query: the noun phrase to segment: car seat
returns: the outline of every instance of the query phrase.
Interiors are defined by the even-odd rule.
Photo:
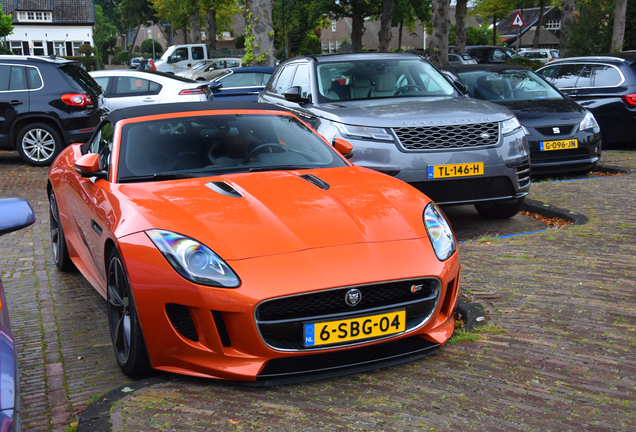
[[[371,89],[371,96],[382,97],[393,96],[396,90],[396,81],[395,74],[391,71],[378,75],[375,78],[374,86]]]
[[[354,76],[352,79],[350,88],[351,92],[351,99],[357,99],[366,98],[369,96],[371,89],[371,81],[366,77],[358,76]]]

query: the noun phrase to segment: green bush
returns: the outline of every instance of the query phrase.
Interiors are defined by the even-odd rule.
[[[99,70],[99,62],[97,56],[89,56],[91,57],[83,56],[63,56],[63,58],[75,61],[81,63],[86,69],[88,71]]]
[[[245,36],[244,34],[236,37],[235,42],[235,48],[240,49],[246,48],[245,47]]]
[[[0,46],[0,54],[7,55],[13,55],[13,52],[9,49],[4,46]]]
[[[305,55],[310,55],[314,53],[321,53],[322,49],[320,40],[315,34],[309,34],[305,40],[299,48],[299,52]]]
[[[524,57],[520,56],[517,56],[511,60],[507,62],[507,64],[518,65],[526,67],[530,69],[535,70],[545,65],[542,62],[535,60],[528,59]]]
[[[93,47],[89,44],[84,44],[80,46],[78,50],[80,54],[87,56],[90,56],[94,51]]]
[[[151,58],[153,53],[153,39],[147,39],[142,42],[140,49],[142,53],[147,53]],[[159,58],[163,50],[161,44],[156,40],[154,40],[154,50],[155,58]]]

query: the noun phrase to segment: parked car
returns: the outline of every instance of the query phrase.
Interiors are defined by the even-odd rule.
[[[116,359],[124,374],[143,374],[151,368],[192,375],[263,385],[322,378],[373,369],[426,356],[444,344],[454,331],[454,308],[459,288],[459,261],[455,236],[443,213],[428,197],[397,179],[349,163],[345,157],[353,148],[344,140],[336,140],[335,149],[293,114],[271,105],[251,102],[217,102],[144,106],[112,111],[86,145],[75,145],[60,155],[49,172],[49,192],[54,260],[60,270],[72,268],[73,263],[107,301],[109,324]],[[185,133],[174,133],[175,122],[183,124]]]
[[[476,60],[479,64],[491,64],[506,63],[513,59],[517,55],[514,50],[505,46],[466,46],[466,53],[470,55],[472,59]]]
[[[209,81],[224,73],[231,68],[240,68],[242,63],[242,59],[232,58],[222,58],[218,59],[215,59],[207,63],[204,67],[194,70],[190,69],[175,74],[183,77],[199,81]]]
[[[559,53],[557,50],[549,49],[530,49],[519,52],[518,55],[527,58],[527,59],[539,61],[543,63],[547,63],[559,58]]]
[[[214,98],[218,100],[234,100],[257,101],[259,93],[264,89],[276,67],[258,66],[253,67],[248,67],[232,69],[227,70],[224,74],[216,78],[210,83],[210,87],[214,95]]]
[[[82,67],[80,63],[63,59],[10,55],[0,55],[0,137],[0,150],[17,150],[23,160],[29,164],[42,166],[50,164],[56,156],[68,143],[83,142],[90,137],[100,120],[107,112],[103,107],[101,88]]]
[[[141,59],[142,61],[143,57],[136,57],[131,59],[130,68],[133,69],[139,69],[141,64]]]
[[[540,69],[536,72],[561,91],[592,112],[600,125],[604,144],[611,146],[615,144],[634,144],[636,135],[636,53],[619,53],[602,56],[578,57],[555,60],[548,65]]]
[[[461,54],[449,53],[448,55],[450,64],[477,64],[477,61],[473,59],[470,55],[466,54],[467,53]]]
[[[105,70],[103,71],[93,71],[89,73],[104,90],[104,105],[110,110],[131,106],[145,104],[153,104],[179,102],[207,101],[214,98],[207,84],[202,84],[195,81],[170,74],[152,71]]]
[[[527,129],[531,155],[531,170],[533,174],[539,174],[573,172],[584,173],[591,171],[601,156],[601,144],[600,129],[592,113],[564,95],[531,70],[520,66],[504,65],[458,65],[443,67],[462,81],[468,91],[470,97],[498,104],[511,110],[523,126]]]
[[[196,63],[202,60],[210,59],[206,44],[204,42],[199,44],[189,44],[173,45],[167,48],[160,59],[155,62],[157,71],[174,74],[175,73],[181,72],[191,67]]]
[[[435,67],[417,55],[389,53],[352,54],[298,57],[281,63],[258,100],[272,103],[292,111],[313,124],[316,130],[331,143],[336,139],[347,139],[354,147],[351,161],[355,164],[380,171],[405,181],[426,194],[439,204],[473,204],[484,217],[507,218],[518,213],[530,188],[529,165],[529,151],[525,134],[516,118],[508,109],[492,104],[464,98]]]
[[[182,71],[174,75],[182,76],[182,78],[185,74],[200,70],[206,67],[213,60],[202,60],[195,63],[189,68]]]
[[[9,314],[3,284],[0,278],[0,378],[2,394],[0,398],[0,425],[3,432],[12,432],[20,430],[20,408],[19,373],[14,338],[11,329]],[[35,222],[34,212],[26,200],[15,198],[0,199],[0,235],[2,235],[25,228]]]

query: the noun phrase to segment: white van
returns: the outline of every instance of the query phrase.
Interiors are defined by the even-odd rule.
[[[183,71],[189,68],[200,60],[208,59],[207,49],[205,44],[185,44],[183,45],[174,45],[169,47],[160,59],[154,62],[158,72],[175,73]]]

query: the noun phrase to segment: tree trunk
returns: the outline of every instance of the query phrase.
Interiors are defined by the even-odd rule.
[[[208,53],[212,51],[216,50],[216,9],[208,9],[206,12],[206,45]]]
[[[394,4],[394,0],[382,0],[382,10],[380,26],[379,39],[379,52],[388,52],[389,50],[391,38],[391,25],[393,14]]]
[[[437,66],[448,65],[448,39],[450,23],[449,20],[450,4],[450,0],[433,0],[432,9],[432,13],[433,35],[430,50],[430,61]]]
[[[456,7],[455,22],[456,20],[455,38],[456,36],[455,48],[455,52],[461,54],[465,52],[466,42],[466,26],[467,4],[467,0],[457,0]]]
[[[574,8],[575,0],[562,0],[561,15],[561,24],[560,47],[560,57],[567,57],[568,51],[568,39],[571,28],[574,23]]]
[[[540,10],[539,17],[537,22],[535,34],[534,36],[532,48],[535,49],[539,48],[540,31],[543,24],[543,20],[545,11],[545,0],[540,0]]]
[[[353,0],[351,7],[351,15],[352,21],[351,28],[351,40],[353,52],[361,52],[362,48],[362,33],[364,17],[363,17],[361,12],[361,8],[357,0]]]
[[[613,33],[612,38],[611,52],[621,52],[623,47],[625,32],[626,17],[627,5],[627,0],[616,0],[615,12],[614,17]]]
[[[492,44],[493,46],[497,45],[497,16],[495,15],[493,15],[493,40]]]
[[[246,19],[246,54],[242,61],[249,66],[275,66],[274,32],[272,18],[272,12],[274,0],[247,0],[245,9]]]
[[[190,35],[191,43],[196,44],[201,43],[201,34],[200,17],[199,10],[195,9],[189,17],[190,31]]]
[[[399,24],[398,46],[398,52],[401,52],[402,50],[402,34],[404,22],[402,19]]]

